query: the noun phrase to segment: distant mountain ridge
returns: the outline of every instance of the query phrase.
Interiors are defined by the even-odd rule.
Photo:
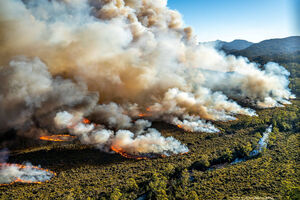
[[[251,45],[255,43],[253,43],[246,40],[241,40],[239,39],[235,40],[231,41],[233,42],[229,42],[219,41],[219,44],[222,50],[223,49],[228,51],[237,50],[242,50],[247,48],[251,46]]]
[[[252,58],[254,57],[263,56],[277,55],[288,54],[292,54],[296,53],[300,51],[300,36],[292,36],[290,37],[278,39],[273,39],[265,40],[261,42],[253,44],[250,46],[244,49],[236,50],[229,50],[229,51],[223,48],[224,52],[231,53],[237,55],[241,55]]]
[[[230,42],[227,42],[219,40],[207,42],[202,43],[204,44],[211,45],[217,47],[215,48],[225,50],[227,51],[242,50],[252,45],[253,43],[246,40],[237,39]]]
[[[242,40],[240,39],[234,40],[231,42],[227,42],[219,40],[208,42],[202,43],[205,44],[212,45],[216,47],[216,48],[224,51],[229,54],[240,55],[252,58],[254,57],[263,56],[277,55],[290,54],[297,54],[300,49],[300,36],[291,36],[291,37],[271,39],[265,40],[258,43],[253,43],[246,40]]]

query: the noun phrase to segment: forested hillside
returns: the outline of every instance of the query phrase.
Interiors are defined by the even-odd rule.
[[[239,51],[231,51],[231,53],[233,53],[237,55],[243,55],[247,57],[252,58],[260,56],[273,56],[288,55],[292,55],[300,51],[300,36],[294,36],[292,37],[285,38],[279,39],[275,39],[265,40],[261,42],[252,45],[247,48],[244,49]]]
[[[10,185],[0,186],[1,199],[17,199],[21,197],[28,199],[109,199],[115,200],[136,199],[186,199],[190,200],[203,199],[252,199],[256,198],[269,199],[299,199],[299,187],[300,183],[299,162],[300,101],[296,99],[291,104],[284,107],[257,111],[258,116],[253,117],[245,116],[237,116],[238,120],[227,123],[216,122],[216,127],[222,131],[218,133],[193,133],[184,131],[175,126],[162,123],[154,123],[154,127],[161,131],[164,136],[173,136],[187,145],[190,151],[186,154],[143,160],[127,159],[118,154],[109,154],[101,152],[90,146],[82,145],[79,141],[58,143],[27,140],[23,137],[18,147],[9,147],[12,151],[9,162],[14,163],[20,163],[27,161],[37,165],[39,164],[58,173],[50,182],[39,184],[27,184],[17,183]],[[299,98],[299,72],[300,62],[288,55],[283,55],[285,62],[281,62],[281,57],[263,56],[248,59],[263,62],[271,61],[279,62],[291,72],[291,89]],[[250,153],[256,148],[266,129],[272,124],[272,131],[269,136],[267,147],[258,155],[251,158]],[[235,164],[231,163],[238,158],[244,161]],[[295,57],[299,58],[299,54]]]

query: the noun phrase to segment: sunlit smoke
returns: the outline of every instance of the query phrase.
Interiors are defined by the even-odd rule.
[[[227,55],[209,46],[197,43],[197,39],[190,27],[184,27],[180,13],[168,8],[165,0],[142,1],[138,0],[54,0],[50,1],[46,0],[12,0],[0,2],[0,43],[0,81],[0,133],[11,129],[26,130],[35,126],[50,131],[67,131],[74,136],[78,136],[81,142],[94,145],[98,148],[107,151],[112,147],[121,149],[133,155],[148,153],[168,155],[187,152],[187,147],[172,137],[165,138],[156,130],[151,127],[151,121],[164,121],[182,128],[187,131],[202,132],[219,132],[218,128],[213,125],[213,121],[228,121],[235,120],[238,114],[251,116],[256,115],[254,110],[240,106],[238,102],[246,102],[254,107],[265,108],[280,106],[289,103],[289,99],[294,97],[289,90],[288,72],[276,63],[267,63],[264,67],[250,61],[246,58]]]
[[[89,124],[83,123],[81,118],[78,118],[70,113],[66,111],[57,113],[57,114],[54,120],[58,128],[63,129],[67,129],[71,133],[79,137],[82,143],[95,145],[99,149],[108,151],[112,150],[123,155],[128,155],[125,157],[130,157],[130,155],[135,158],[141,158],[146,154],[169,155],[188,152],[188,148],[172,137],[164,137],[155,129],[151,128],[151,122],[144,120],[138,120],[132,124],[133,130],[119,130],[115,132],[111,130],[107,129],[103,126],[96,124]]]

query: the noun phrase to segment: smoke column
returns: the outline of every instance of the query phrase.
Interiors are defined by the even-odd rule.
[[[156,130],[150,127],[152,121],[163,121],[177,125],[188,131],[218,132],[211,121],[227,121],[236,119],[235,115],[240,114],[252,116],[256,115],[254,110],[240,106],[238,101],[246,101],[253,106],[264,108],[280,106],[288,103],[293,96],[288,88],[288,72],[276,63],[268,63],[264,66],[249,62],[247,58],[228,56],[209,46],[199,44],[190,27],[184,27],[180,12],[168,9],[166,0],[50,0],[12,0],[0,2],[0,46],[0,133],[10,129],[27,130],[37,126],[48,131],[67,130],[73,134],[78,135],[83,143],[92,144],[104,150],[111,144],[131,154],[148,153],[158,153],[167,155],[186,152],[187,148],[174,138],[165,138]],[[86,117],[96,124],[84,124],[79,121]],[[143,116],[144,120],[136,120]]]

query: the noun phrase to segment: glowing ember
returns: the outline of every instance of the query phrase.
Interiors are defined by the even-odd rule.
[[[37,167],[30,164],[25,165],[15,164],[4,163],[0,163],[0,186],[2,185],[6,185],[15,183],[19,182],[20,183],[33,183],[40,184],[44,182],[48,182],[52,177],[56,175],[56,173],[51,171],[50,170]]]
[[[89,120],[85,118],[81,121],[85,124],[90,124],[91,123],[90,120]]]
[[[57,142],[70,141],[74,140],[76,137],[77,136],[65,135],[52,135],[50,136],[42,136],[39,138],[40,140],[53,141]]]
[[[178,128],[183,128],[183,126],[181,125],[177,125]]]
[[[147,109],[146,107],[146,112],[145,113],[141,113],[137,116],[142,117],[148,117],[152,116],[151,112],[150,114],[151,110],[149,106]]]
[[[184,152],[186,153],[181,153],[178,155],[186,155],[190,153],[188,152]]]
[[[148,115],[146,113],[142,113],[137,116],[141,117],[146,117]]]
[[[111,146],[111,150],[112,150],[117,153],[126,158],[130,158],[140,160],[149,159],[148,157],[144,156],[131,155],[127,153],[123,150],[122,149],[115,146]]]

